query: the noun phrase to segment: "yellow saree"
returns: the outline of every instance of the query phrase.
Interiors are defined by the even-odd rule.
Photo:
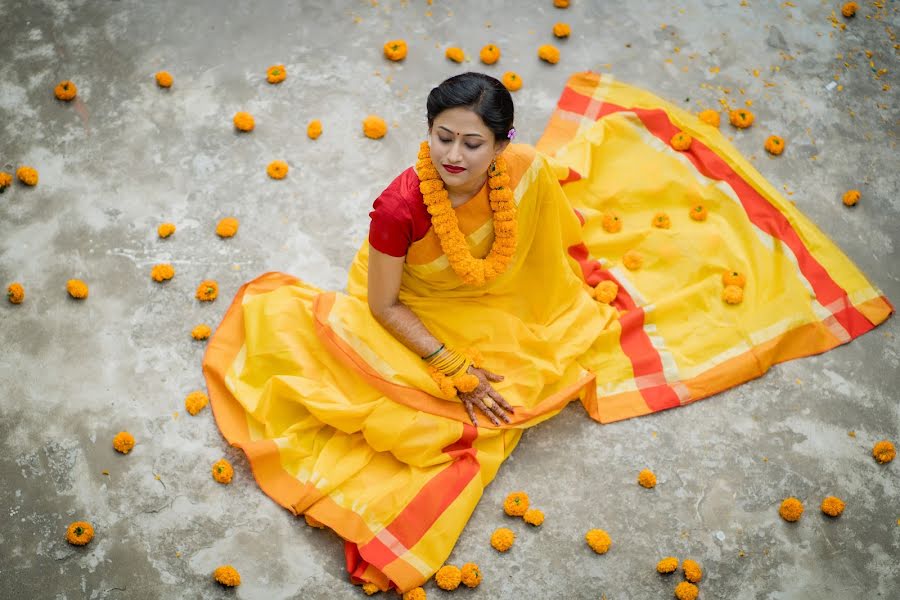
[[[868,331],[891,315],[892,306],[824,235],[778,194],[714,127],[648,93],[589,72],[571,77],[537,149],[512,144],[505,152],[518,209],[518,250],[507,272],[481,288],[465,287],[451,269],[432,230],[408,250],[400,296],[438,338],[455,348],[477,347],[487,368],[506,377],[496,388],[517,409],[510,425],[472,427],[460,402],[444,400],[421,359],[398,342],[373,319],[366,304],[367,246],[361,248],[350,269],[347,294],[324,292],[288,275],[271,272],[243,285],[210,343],[203,364],[217,423],[228,442],[245,450],[260,487],[282,506],[323,523],[343,538],[351,580],[407,590],[425,582],[445,562],[485,487],[517,443],[524,429],[551,417],[577,398],[595,421],[606,422],[646,414],[698,400],[764,373],[772,363],[827,350]],[[494,238],[486,188],[455,211],[474,255],[485,257]],[[722,302],[722,271],[737,269],[748,276],[741,305]],[[619,293],[609,305],[595,301],[587,290],[603,280],[615,281]],[[667,142],[679,129],[691,133],[695,142],[687,152],[674,151]],[[617,211],[623,230],[608,234],[601,226],[603,213]],[[624,269],[621,256],[631,250],[644,258],[639,270]],[[703,202],[710,214],[704,222],[689,218],[689,208]],[[669,229],[651,228],[651,218],[661,210],[671,218]]]

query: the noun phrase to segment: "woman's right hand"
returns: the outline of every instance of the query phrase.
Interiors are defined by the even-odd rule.
[[[479,426],[474,412],[476,407],[490,419],[494,425],[499,426],[502,419],[506,424],[510,422],[507,413],[513,414],[514,410],[500,394],[490,384],[503,381],[504,377],[493,373],[489,371],[471,366],[467,372],[479,378],[479,384],[473,392],[457,393],[463,404],[474,426]]]

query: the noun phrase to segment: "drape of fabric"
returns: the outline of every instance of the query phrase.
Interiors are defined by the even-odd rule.
[[[868,331],[891,315],[892,307],[839,250],[772,187],[712,126],[648,93],[596,74],[586,73],[571,77],[537,149],[514,144],[505,151],[518,210],[518,248],[509,270],[483,287],[464,286],[450,267],[433,230],[409,247],[399,296],[440,340],[455,348],[477,347],[487,368],[507,378],[496,387],[517,410],[510,425],[473,427],[459,401],[442,399],[422,360],[373,320],[366,301],[368,245],[362,247],[351,266],[346,294],[323,291],[286,274],[268,272],[242,287],[210,342],[203,364],[216,421],[228,442],[243,449],[262,490],[294,514],[308,514],[343,538],[351,580],[407,590],[426,581],[446,560],[487,484],[516,445],[523,430],[553,416],[573,400],[579,400],[593,419],[606,423],[693,402],[764,373],[773,363],[826,350]],[[486,256],[494,237],[486,188],[455,211],[474,256]],[[734,307],[721,301],[721,273],[730,268],[747,274],[744,301]],[[587,289],[605,279],[615,281],[620,291],[610,306],[593,300]],[[600,225],[602,213],[616,210],[625,224],[619,233],[606,233]],[[695,137],[688,152],[674,151],[667,142],[680,129]],[[622,255],[633,249],[645,258],[639,271],[621,267]],[[698,201],[708,206],[709,219],[693,222],[687,211]],[[671,216],[671,229],[651,228],[651,217],[661,210]]]

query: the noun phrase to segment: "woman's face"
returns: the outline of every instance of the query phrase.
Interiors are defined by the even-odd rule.
[[[485,125],[480,116],[468,108],[456,107],[441,112],[434,120],[429,134],[432,161],[447,188],[461,188],[480,187],[492,160],[501,152],[508,142],[497,143],[493,134]]]

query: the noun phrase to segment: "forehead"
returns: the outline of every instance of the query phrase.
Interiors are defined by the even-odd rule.
[[[489,138],[493,137],[490,131],[486,126],[479,115],[470,109],[462,107],[456,107],[441,112],[434,120],[433,127],[440,131],[448,129],[451,133],[465,135],[479,135],[485,138]]]

